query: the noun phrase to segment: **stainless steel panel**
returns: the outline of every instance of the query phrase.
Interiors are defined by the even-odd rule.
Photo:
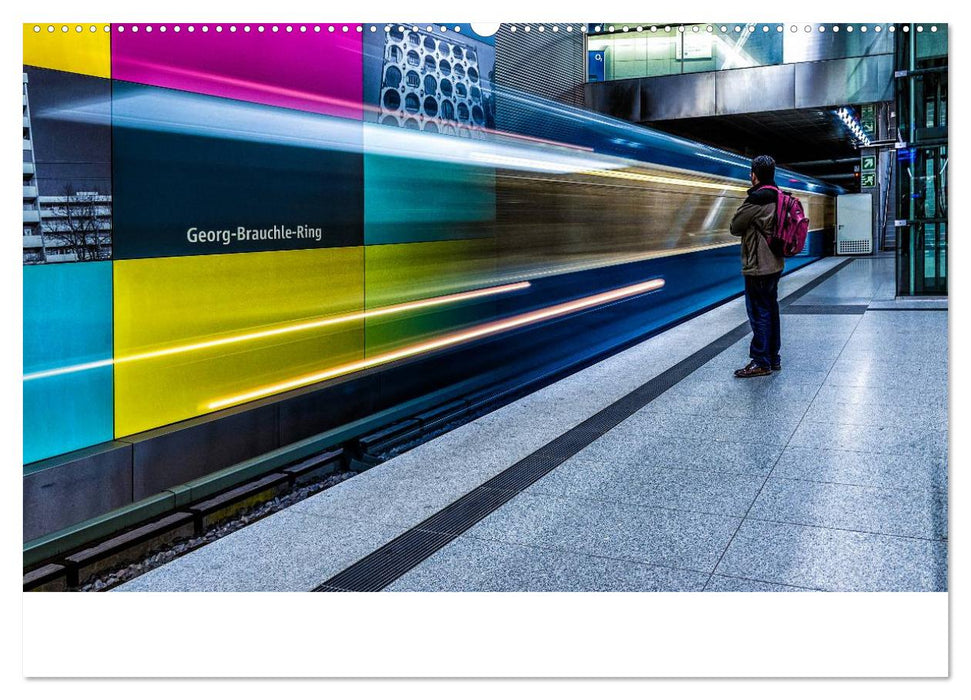
[[[639,114],[636,121],[649,121],[709,116],[715,113],[715,73],[700,73],[647,78],[639,80]],[[632,99],[632,103],[636,106],[637,101]]]
[[[716,106],[718,115],[739,114],[794,109],[795,82],[793,65],[777,65],[716,72]]]
[[[23,537],[25,542],[96,516],[132,502],[132,446],[126,443],[112,442],[78,451],[71,455],[52,458],[38,464],[23,475]]]
[[[800,108],[887,101],[893,99],[893,56],[888,54],[857,58],[853,58],[813,63],[794,64],[795,72],[795,107]]]
[[[239,411],[219,418],[202,417],[140,434],[125,440],[133,443],[132,487],[134,501],[144,498],[171,486],[186,482],[278,448],[277,406],[265,405],[256,408],[241,407]]]
[[[640,95],[640,78],[616,81],[589,83],[584,86],[585,104],[587,109],[629,121],[639,121],[641,112]]]
[[[893,50],[893,34],[885,31],[879,32],[861,32],[857,29],[853,32],[842,31],[837,34],[831,31],[821,32],[785,32],[783,48],[783,62],[788,63],[805,62],[857,57],[879,54],[891,54]]]

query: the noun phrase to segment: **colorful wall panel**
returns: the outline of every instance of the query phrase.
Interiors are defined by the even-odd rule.
[[[61,23],[36,25],[32,23],[23,24],[23,39],[24,65],[47,68],[107,78],[111,78],[111,35],[108,24],[65,25]]]
[[[445,298],[475,290],[487,290],[501,286],[502,281],[497,279],[495,260],[495,238],[474,239],[375,245],[366,246],[365,253],[366,304],[368,309],[378,309],[404,303]],[[406,312],[368,318],[366,324],[366,344],[368,357],[422,341],[449,330],[465,327],[495,316],[495,295],[486,295],[478,298],[415,308]]]
[[[340,365],[363,357],[363,247],[200,256],[122,261],[115,262],[115,361],[116,382],[115,433],[122,436],[213,411],[211,404],[266,384],[274,384],[317,369]]]
[[[113,96],[113,177],[114,183],[115,257],[120,259],[362,245],[363,241],[363,167],[360,122],[116,81]]]
[[[110,261],[94,263],[26,266],[23,270],[23,337],[24,379],[23,383],[24,459],[26,463],[113,439],[112,415],[113,374],[112,369],[112,270]]]
[[[134,24],[115,32],[111,57],[113,77],[121,80],[359,120],[362,115],[362,38],[357,25],[344,25],[345,31],[329,32],[318,26],[298,25],[290,31],[275,25],[217,25]]]
[[[23,237],[23,460],[28,463],[109,440],[113,437],[112,305],[110,127],[110,34],[104,25],[44,25],[24,25],[23,100],[24,128],[23,177],[24,222]]]

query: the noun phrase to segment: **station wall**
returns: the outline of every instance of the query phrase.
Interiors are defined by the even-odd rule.
[[[450,334],[639,281],[645,275],[669,275],[665,295],[641,303],[643,317],[624,319],[625,333],[664,323],[738,291],[727,224],[745,189],[745,161],[699,145],[717,169],[688,162],[658,135],[593,119],[586,128],[577,109],[565,131],[539,100],[529,135],[496,131],[495,47],[489,38],[435,28],[315,30],[314,25],[265,26],[168,25],[81,26],[82,31],[24,27],[25,199],[28,185],[28,135],[31,154],[30,181],[39,189],[40,232],[24,238],[24,465],[267,398],[421,353]],[[817,182],[796,182],[820,229],[833,224],[829,196]],[[561,143],[552,134],[577,133],[579,143]],[[389,402],[402,387],[383,386]]]

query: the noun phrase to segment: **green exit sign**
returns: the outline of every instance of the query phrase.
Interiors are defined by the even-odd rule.
[[[861,177],[861,187],[866,188],[870,188],[875,187],[875,173],[871,172],[863,173]]]
[[[874,172],[876,168],[876,157],[873,155],[866,155],[861,157],[861,170],[864,172],[871,171],[869,172]]]
[[[874,104],[863,105],[861,112],[861,117],[860,121],[863,129],[870,134],[874,134],[876,125],[876,112]]]

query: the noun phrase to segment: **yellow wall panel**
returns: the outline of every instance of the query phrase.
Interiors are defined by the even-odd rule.
[[[120,437],[210,412],[209,404],[227,396],[242,394],[258,387],[363,358],[364,253],[362,247],[114,261],[115,435]]]
[[[475,239],[372,245],[366,247],[366,291],[367,309],[372,309],[491,287],[511,281],[497,279],[495,261],[495,238]],[[473,303],[444,304],[393,315],[376,316],[367,320],[366,349],[369,357],[396,349],[492,318],[494,299],[487,297]]]
[[[23,27],[23,64],[28,65],[107,78],[111,78],[110,32],[105,31],[105,23],[66,24],[62,23],[25,23]],[[39,32],[34,31],[35,26],[41,27]],[[53,27],[55,31],[48,31],[48,27]],[[68,31],[61,31],[67,25]],[[76,31],[79,25],[83,31]],[[95,27],[95,31],[91,31],[91,26]]]
[[[366,247],[366,259],[367,307],[372,308],[443,295],[500,284],[495,275],[495,238],[478,238],[440,241],[374,245]]]

